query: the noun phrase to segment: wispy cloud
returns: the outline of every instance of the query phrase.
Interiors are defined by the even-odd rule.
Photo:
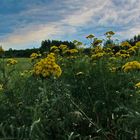
[[[3,45],[8,47],[7,48],[13,47],[17,48],[24,47],[31,47],[32,43],[37,45],[41,42],[39,41],[50,38],[65,39],[65,40],[70,39],[74,39],[74,37],[80,38],[82,41],[83,35],[91,33],[100,34],[102,35],[105,31],[110,30],[115,30],[123,38],[131,37],[135,34],[140,33],[140,28],[139,24],[140,20],[140,0],[105,0],[107,1],[101,0],[96,1],[94,0],[61,0],[63,1],[57,0],[51,0],[53,1],[45,0],[36,1],[38,0],[32,0],[29,2],[26,0],[16,1],[18,0],[13,0],[13,2],[17,2],[17,7],[12,3],[4,2],[4,0],[0,0],[5,3],[0,4],[0,9],[5,9],[2,6],[8,5],[9,12],[4,12],[4,10],[0,14],[0,39]]]

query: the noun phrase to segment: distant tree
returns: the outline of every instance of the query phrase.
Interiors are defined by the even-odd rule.
[[[39,50],[40,50],[41,54],[43,52],[49,52],[51,47],[54,46],[60,46],[61,44],[69,46],[67,47],[71,49],[75,48],[75,46],[73,42],[66,41],[52,40],[53,41],[49,40],[45,40],[41,42],[41,46]]]
[[[132,38],[126,41],[128,41],[133,47],[139,40],[140,42],[140,34],[139,34],[137,35],[136,35]]]
[[[40,50],[37,48],[30,49],[20,50],[14,50],[11,48],[7,51],[5,51],[5,57],[9,58],[14,57],[30,57],[30,56],[33,52],[37,52]]]
[[[26,50],[20,49],[22,50],[15,50],[14,48],[14,51],[11,47],[9,50],[5,51],[5,57],[9,58],[12,57],[30,57],[30,55],[34,52],[38,53],[36,52],[40,51],[41,53],[45,52],[49,52],[52,45],[53,46],[60,46],[62,44],[66,45],[70,48],[72,49],[76,47],[75,46],[74,43],[68,41],[64,41],[52,40],[53,41],[49,40],[45,40],[41,42],[41,47],[39,48],[25,49]]]

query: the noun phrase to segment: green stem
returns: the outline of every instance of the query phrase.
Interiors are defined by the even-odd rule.
[[[102,130],[103,129],[99,128],[99,126],[93,122],[91,120],[81,108],[68,96],[68,97],[73,105],[78,109],[89,122],[98,130]],[[106,132],[101,131],[104,136],[107,140],[110,140],[106,134],[104,133]],[[67,96],[67,95],[66,94],[66,96]]]

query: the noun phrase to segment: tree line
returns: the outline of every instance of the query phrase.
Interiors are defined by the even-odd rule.
[[[128,41],[133,47],[139,40],[140,42],[140,34],[138,35],[136,35],[132,38],[126,41]]]
[[[24,49],[17,50],[10,48],[9,50],[5,51],[5,56],[6,58],[15,57],[30,57],[31,54],[35,52],[35,53],[39,52],[41,53],[45,52],[49,52],[51,46],[60,46],[62,44],[66,45],[70,48],[72,49],[75,48],[75,47],[74,43],[70,41],[66,41],[52,40],[45,40],[41,42],[41,46],[38,48],[25,49],[23,50]]]
[[[23,50],[24,49],[16,50],[14,48],[14,51],[11,47],[9,50],[5,51],[5,57],[30,57],[30,56],[33,52],[37,53],[38,52],[42,53],[45,52],[49,52],[51,47],[54,46],[60,46],[61,44],[69,46],[67,47],[71,49],[72,49],[76,47],[74,43],[70,41],[66,41],[52,40],[45,40],[41,42],[41,46],[38,48],[25,49]],[[129,42],[133,47],[136,43],[136,42],[140,41],[140,34],[138,35],[136,35],[132,38],[128,40],[125,41]],[[84,53],[88,54],[90,52],[90,48],[85,48]]]

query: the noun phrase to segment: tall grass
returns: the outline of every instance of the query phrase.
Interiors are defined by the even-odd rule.
[[[127,62],[139,59],[138,55],[134,55],[129,58],[118,58],[114,61],[110,60],[111,56],[104,56],[99,59],[93,60],[91,55],[87,56],[82,53],[78,53],[76,58],[71,58],[57,54],[57,62],[60,66],[62,70],[62,75],[58,78],[54,77],[44,78],[37,76],[32,72],[33,66],[36,62],[32,62],[28,59],[18,59],[18,64],[7,66],[7,60],[1,60],[1,75],[0,106],[0,139],[35,140],[112,140],[136,140],[140,139],[140,90],[134,86],[139,82],[140,73],[136,70],[128,72],[123,72],[122,66]],[[111,66],[116,67],[115,71],[110,70]]]

